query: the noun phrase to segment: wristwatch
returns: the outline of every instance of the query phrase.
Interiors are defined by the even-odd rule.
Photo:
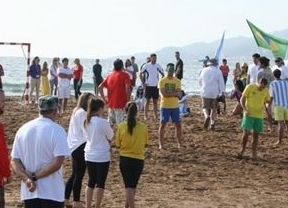
[[[37,179],[35,175],[35,172],[34,172],[31,174],[32,178],[33,181],[37,181]]]

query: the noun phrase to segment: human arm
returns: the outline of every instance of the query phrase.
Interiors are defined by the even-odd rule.
[[[175,72],[175,76],[178,77],[178,76],[181,72],[183,69],[183,64],[182,60],[179,60],[179,63],[177,67]]]
[[[246,104],[246,99],[247,99],[245,95],[242,95],[240,99],[240,103],[244,113],[247,115],[249,114],[249,112],[247,108],[246,107],[245,102]]]
[[[106,104],[108,103],[108,99],[105,97],[104,92],[104,86],[105,80],[99,85],[98,90],[98,91],[101,97]]]
[[[32,179],[31,173],[29,173],[26,171],[24,166],[22,162],[19,158],[12,158],[11,164],[14,171],[19,177],[20,175],[21,180],[25,183],[27,187],[30,192],[34,192],[36,188],[36,184],[35,183]]]

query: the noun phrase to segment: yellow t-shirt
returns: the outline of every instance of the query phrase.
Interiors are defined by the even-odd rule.
[[[175,77],[174,77],[171,79],[167,78],[169,77],[163,77],[158,83],[158,87],[161,93],[161,89],[164,88],[165,91],[170,92],[175,92],[181,89],[181,83],[179,79]],[[178,108],[179,106],[178,102],[180,98],[176,97],[165,97],[160,93],[161,96],[160,105],[161,108]]]
[[[128,129],[127,122],[121,122],[117,127],[115,143],[117,147],[118,147],[120,151],[120,155],[123,156],[138,159],[144,159],[145,148],[148,144],[148,132],[147,127],[144,123],[140,122],[137,122],[135,127],[133,128],[133,132],[131,136],[128,132]]]
[[[247,86],[246,87],[242,95],[246,97],[246,101],[245,106],[249,113],[249,116],[257,118],[263,118],[264,116],[264,103],[268,103],[270,101],[270,97],[268,88],[266,88],[260,91],[257,87],[257,85],[255,84],[251,84]]]

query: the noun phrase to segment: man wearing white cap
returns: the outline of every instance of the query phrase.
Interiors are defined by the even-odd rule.
[[[217,98],[220,96],[226,96],[224,95],[225,91],[225,88],[224,81],[222,73],[218,67],[218,63],[216,59],[212,58],[207,63],[208,67],[207,67],[202,70],[198,80],[199,84],[201,88],[201,93],[203,109],[204,117],[205,115],[204,127],[206,130],[209,126],[209,122],[210,124],[210,129],[213,130],[215,129],[215,121],[217,113],[218,103]],[[211,111],[210,113],[208,112]]]

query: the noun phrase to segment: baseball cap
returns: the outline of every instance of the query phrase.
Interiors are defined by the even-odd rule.
[[[46,95],[47,96],[43,96],[39,98],[38,102],[38,106],[39,110],[44,111],[53,110],[58,109],[58,105],[59,101],[58,102],[58,97],[54,96]]]

